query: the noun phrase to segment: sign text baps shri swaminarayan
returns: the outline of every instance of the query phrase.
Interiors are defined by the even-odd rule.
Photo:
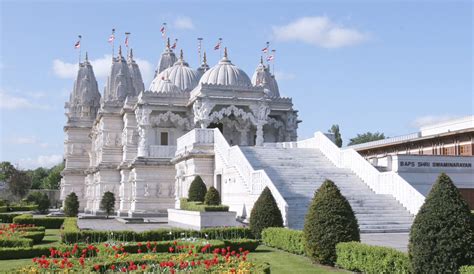
[[[472,164],[471,163],[461,162],[452,162],[454,163],[446,162],[436,162],[416,161],[399,161],[399,166],[402,167],[410,167],[414,168],[419,167],[439,167],[466,168],[471,168]]]

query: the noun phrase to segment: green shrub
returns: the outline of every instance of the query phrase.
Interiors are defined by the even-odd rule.
[[[43,217],[33,218],[31,214],[22,214],[22,215],[14,217],[13,219],[13,223],[20,224],[32,224],[36,226],[43,226],[47,229],[59,229],[63,223],[65,218],[63,217]]]
[[[262,231],[262,241],[265,245],[276,248],[295,254],[304,254],[305,250],[304,247],[304,241],[303,232],[299,230],[295,230],[284,228],[267,228]]]
[[[28,227],[17,227],[16,230],[19,231],[38,232],[37,231],[41,232],[45,232],[45,227],[39,226],[30,226]]]
[[[207,188],[205,184],[200,176],[196,176],[192,182],[189,188],[188,193],[188,201],[193,202],[204,202],[205,196],[207,192]]]
[[[459,270],[460,274],[474,274],[474,265],[465,265],[467,266],[462,266]]]
[[[409,255],[412,267],[415,273],[445,273],[456,272],[463,265],[468,265],[474,263],[474,224],[471,219],[470,212],[468,206],[451,180],[446,174],[442,173],[437,180],[415,218],[414,222],[411,229],[409,243]]]
[[[27,196],[26,201],[29,203],[33,203],[37,205],[37,209],[42,213],[44,213],[48,212],[50,205],[50,201],[46,193],[36,192],[32,192]]]
[[[326,180],[316,193],[309,207],[305,220],[303,233],[304,237],[306,254],[314,261],[323,264],[333,265],[336,260],[336,244],[340,242],[360,241],[360,235],[357,221],[349,203],[332,181]]]
[[[0,248],[0,260],[19,259],[32,258],[36,257],[40,257],[44,255],[47,257],[50,255],[50,248],[53,247],[62,252],[70,251],[75,247],[64,245],[60,245],[56,246],[45,246],[23,247]],[[96,255],[95,251],[89,251],[87,256],[94,256]],[[78,249],[79,251],[87,247],[86,245],[78,245]],[[77,258],[81,253],[75,255]]]
[[[8,207],[8,211],[12,212],[23,211],[33,211],[38,210],[38,205],[11,205]]]
[[[390,248],[378,246],[372,246],[356,242],[344,242],[336,245],[337,260],[336,265],[347,270],[366,273],[411,273],[410,268],[410,263],[407,254],[397,250]]]
[[[224,246],[225,247],[230,247],[231,252],[232,251],[237,251],[241,248],[248,251],[252,252],[256,250],[260,243],[258,240],[248,239],[237,239],[235,240],[223,240]]]
[[[0,214],[0,223],[13,223],[13,218],[17,217],[18,216],[22,215],[23,214],[19,214],[11,213],[12,214],[7,213],[5,214]]]
[[[207,192],[205,196],[204,203],[206,205],[220,205],[221,203],[221,198],[219,193],[216,188],[215,189],[212,185]]]
[[[31,231],[29,232],[28,232],[23,235],[20,236],[23,238],[25,238],[33,240],[33,244],[37,244],[41,243],[45,235],[45,232],[43,231]]]
[[[100,209],[105,211],[106,215],[106,219],[107,218],[113,213],[115,204],[115,198],[113,193],[109,191],[108,191],[104,193],[102,199],[100,203]]]
[[[189,200],[185,198],[181,198],[180,201],[180,208],[183,210],[193,211],[206,212],[211,212],[222,211],[226,212],[229,210],[229,206],[223,205],[206,205],[201,202],[193,202],[187,201]]]
[[[265,187],[257,200],[254,205],[251,212],[249,226],[253,233],[257,238],[261,238],[261,233],[265,228],[272,227],[283,227],[283,220],[282,215],[274,198],[269,188]]]
[[[0,206],[0,213],[2,213],[7,212],[8,208],[7,206]]]
[[[0,249],[4,247],[29,247],[33,246],[33,242],[35,242],[31,239],[19,237],[17,238],[9,238],[11,239],[4,238],[0,239]]]
[[[64,204],[64,212],[67,217],[77,217],[79,210],[79,203],[77,195],[73,192],[66,197]]]

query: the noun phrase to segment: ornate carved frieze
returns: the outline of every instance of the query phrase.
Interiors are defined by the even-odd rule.
[[[199,123],[201,124],[201,128],[206,128],[209,124],[209,116],[211,112],[215,105],[215,104],[207,99],[202,99],[204,100],[196,100],[193,105],[194,121],[196,124]]]
[[[188,119],[181,116],[170,111],[165,112],[167,113],[162,113],[156,116],[152,116],[151,119],[151,124],[155,126],[159,126],[162,122],[170,121],[171,122],[178,127],[185,128],[183,129],[187,130],[191,129],[191,124],[189,120]]]

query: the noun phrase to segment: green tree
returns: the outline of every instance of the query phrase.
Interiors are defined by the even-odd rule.
[[[41,167],[40,167],[36,169],[28,172],[29,177],[30,176],[32,184],[31,187],[31,189],[40,189],[42,185],[42,181],[48,176],[48,171],[45,169]]]
[[[281,212],[269,188],[265,187],[257,200],[254,205],[251,212],[249,226],[255,237],[259,238],[261,237],[261,233],[265,228],[272,227],[283,227],[283,220]]]
[[[212,186],[211,186],[205,195],[204,204],[209,205],[220,205],[221,203],[221,198],[219,193],[217,189]]]
[[[100,204],[100,209],[105,211],[106,215],[106,218],[108,218],[110,214],[114,212],[115,200],[114,194],[112,192],[108,191],[104,193]]]
[[[314,261],[322,264],[333,265],[336,260],[336,244],[340,242],[360,241],[359,227],[353,211],[348,201],[340,192],[337,186],[331,180],[326,180],[316,192],[308,210],[305,220],[303,232],[305,244],[305,249],[308,256]]]
[[[376,133],[367,132],[362,134],[357,134],[357,136],[351,139],[348,145],[353,145],[365,143],[378,140],[385,139],[384,133],[374,132]]]
[[[5,181],[5,182],[12,176],[15,171],[16,173],[16,168],[9,162],[5,161],[0,163],[0,181]]]
[[[38,200],[37,203],[38,207],[38,211],[41,213],[46,213],[49,211],[50,203],[51,203],[49,198],[48,198],[47,194],[43,193],[40,193],[41,195]]]
[[[64,204],[64,211],[66,216],[69,217],[77,217],[79,210],[79,203],[77,195],[73,192],[66,197]]]
[[[24,197],[28,192],[31,186],[31,179],[27,174],[25,171],[19,170],[14,169],[7,179],[6,180],[7,185],[9,190],[12,194],[20,197]]]
[[[200,176],[196,176],[192,182],[189,188],[188,193],[188,201],[204,202],[205,197],[207,190],[207,188],[205,184]]]
[[[426,198],[424,203],[416,216],[410,232],[409,247],[409,256],[414,273],[457,273],[459,268],[463,265],[474,264],[474,225],[469,208],[466,202],[462,197],[450,178],[443,172],[439,177]]]
[[[45,189],[59,189],[61,178],[62,178],[61,173],[64,168],[64,164],[62,163],[51,168],[47,177],[43,179],[42,184],[42,188]]]
[[[343,142],[342,137],[340,133],[339,125],[335,124],[334,124],[328,132],[334,134],[335,138],[335,143],[338,147],[342,147]]]

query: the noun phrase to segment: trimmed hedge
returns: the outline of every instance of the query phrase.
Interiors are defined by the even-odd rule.
[[[220,205],[221,203],[221,198],[219,193],[216,188],[215,189],[212,185],[208,190],[205,196],[204,203],[204,204],[209,205]]]
[[[207,188],[205,184],[200,176],[196,176],[190,185],[188,192],[188,195],[189,201],[204,202],[205,196],[207,192]]]
[[[397,250],[390,248],[378,246],[372,246],[356,242],[344,242],[336,245],[336,253],[337,255],[336,266],[352,271],[368,273],[411,273],[410,262],[407,254]]]
[[[11,214],[5,213],[7,214],[0,214],[0,223],[13,223],[13,218],[17,217],[18,216],[23,215],[21,214],[17,214],[13,213]]]
[[[261,193],[259,197],[254,204],[252,208],[250,216],[249,223],[250,228],[254,234],[257,238],[261,238],[261,233],[265,228],[272,227],[283,227],[283,220],[281,212],[274,197],[273,196],[270,189],[266,186]]]
[[[4,247],[32,247],[34,241],[31,239],[26,238],[22,238],[18,237],[20,238],[4,239],[0,239],[0,249]]]
[[[286,251],[291,253],[300,255],[305,253],[305,249],[303,232],[299,230],[294,230],[286,228],[267,228],[262,231],[262,241],[265,245]]]
[[[7,212],[7,208],[8,210],[7,206],[0,206],[0,213],[2,213]]]
[[[140,232],[128,231],[111,231],[79,230],[73,221],[68,221],[65,224],[61,233],[61,239],[63,243],[74,243],[85,242],[90,243],[105,242],[111,240],[128,242],[147,241],[166,241],[192,237],[210,239],[224,240],[241,239],[255,239],[249,228],[238,227],[216,228],[211,228],[203,229],[200,231],[180,229],[159,229]]]
[[[33,244],[37,244],[41,243],[45,235],[45,232],[43,231],[34,231],[32,232],[28,232],[23,235],[20,236],[23,238],[25,238],[33,240]]]
[[[17,211],[34,211],[38,209],[38,205],[11,205],[8,207],[8,211],[12,211],[10,212]]]
[[[13,219],[13,223],[20,224],[33,224],[36,226],[43,226],[47,229],[59,229],[62,225],[64,221],[65,217],[49,217],[33,218],[31,214],[23,214],[14,218]]]
[[[189,201],[185,198],[181,198],[180,201],[180,208],[183,210],[193,211],[206,212],[226,212],[229,210],[229,206],[223,205],[206,205],[201,202],[197,202]]]
[[[15,230],[20,231],[27,231],[32,232],[34,231],[45,232],[45,227],[39,226],[33,226],[31,227],[19,227],[15,228]]]
[[[0,248],[0,260],[17,259],[22,259],[29,258],[40,257],[44,255],[48,257],[51,253],[50,249],[53,247],[54,248],[61,251],[61,252],[70,251],[74,248],[73,246],[63,245],[58,245],[56,246],[47,246],[25,247],[18,247],[4,248]],[[96,256],[96,252],[89,250],[87,256]],[[82,250],[88,247],[85,245],[78,245],[78,250]],[[79,253],[74,256],[78,257],[78,256],[83,253]]]
[[[474,272],[474,265],[465,265],[467,266],[462,266],[459,270],[460,274],[473,274]]]

